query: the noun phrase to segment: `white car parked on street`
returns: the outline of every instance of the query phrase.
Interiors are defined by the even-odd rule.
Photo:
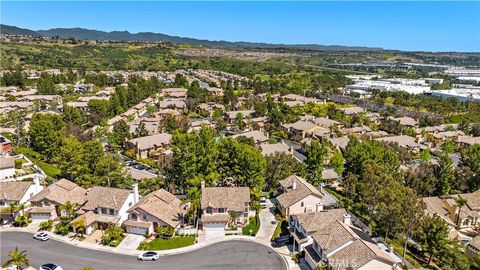
[[[137,257],[138,260],[142,260],[147,261],[147,260],[154,261],[158,260],[160,256],[161,255],[157,252],[153,251],[149,251],[141,254]]]
[[[42,241],[46,241],[50,239],[49,235],[45,232],[37,232],[39,233],[35,233],[33,236],[34,239]]]

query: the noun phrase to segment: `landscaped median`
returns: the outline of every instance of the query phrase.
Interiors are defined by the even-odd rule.
[[[195,236],[183,236],[185,237],[180,237],[166,238],[158,237],[153,240],[149,242],[143,241],[145,242],[140,243],[139,247],[137,248],[140,250],[167,250],[185,247],[188,246],[193,245],[195,241]]]

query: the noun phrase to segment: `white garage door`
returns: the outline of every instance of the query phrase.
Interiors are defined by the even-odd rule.
[[[205,240],[213,239],[215,238],[224,237],[225,235],[225,223],[206,223],[208,224],[204,224],[205,236]]]
[[[50,217],[50,215],[33,215],[31,216],[32,220],[32,223],[39,223],[45,221],[47,221]]]
[[[127,232],[133,234],[142,235],[146,235],[146,229],[144,228],[142,228],[129,226],[127,228]]]

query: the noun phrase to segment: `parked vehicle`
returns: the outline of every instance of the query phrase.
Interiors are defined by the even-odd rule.
[[[41,265],[39,269],[42,270],[62,270],[64,269],[60,266],[52,263],[49,263]]]
[[[262,208],[266,208],[267,206],[267,201],[265,197],[262,197],[260,200],[260,205]]]
[[[142,260],[147,261],[147,260],[151,261],[155,261],[159,259],[160,255],[158,252],[153,251],[149,251],[141,254],[137,257],[137,260]]]
[[[34,239],[42,241],[46,241],[50,239],[50,236],[45,232],[37,232],[39,233],[35,233],[33,236]]]
[[[291,236],[289,235],[285,235],[277,238],[272,242],[272,246],[274,247],[278,247],[286,245],[289,241]]]

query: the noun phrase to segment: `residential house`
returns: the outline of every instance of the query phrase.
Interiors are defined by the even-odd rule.
[[[3,181],[8,180],[14,177],[16,172],[15,169],[15,159],[16,158],[5,155],[1,156],[0,157],[0,181]]]
[[[31,207],[28,212],[34,221],[42,221],[50,219],[55,219],[62,215],[66,215],[66,211],[61,211],[61,206],[68,202],[74,203],[79,207],[83,206],[87,199],[87,190],[70,181],[65,179],[62,179],[51,184],[30,199]]]
[[[269,139],[263,132],[259,131],[250,131],[248,132],[242,133],[231,136],[231,137],[236,139],[236,138],[244,136],[244,137],[253,139],[256,145],[266,143],[270,140]]]
[[[296,214],[317,212],[326,209],[334,207],[339,204],[337,200],[323,190],[318,189],[301,177],[294,174],[280,181],[281,188],[280,189],[281,194],[276,197],[279,209],[285,217]]]
[[[370,128],[370,127],[362,125],[363,126],[357,126],[355,127],[342,129],[341,132],[346,135],[362,135],[372,131]]]
[[[405,117],[406,116],[402,117],[394,118],[391,119],[399,123],[401,126],[415,128],[413,127],[418,127],[419,123],[414,119],[409,117]]]
[[[424,202],[425,211],[428,215],[437,216],[443,219],[449,227],[453,228],[464,229],[480,224],[480,190],[475,191],[477,192],[454,195],[450,195],[439,197],[428,197],[422,198],[423,204]],[[456,199],[460,197],[466,200],[467,204],[461,208],[457,206]]]
[[[161,93],[162,91],[163,96],[168,97],[181,99],[185,99],[187,96],[187,94],[188,90],[184,88],[164,88],[166,89],[162,89]]]
[[[127,210],[139,201],[138,184],[133,184],[132,190],[120,189],[116,188],[95,186],[87,191],[86,202],[78,212],[83,213],[72,222],[83,219],[85,223],[86,227],[85,233],[89,235],[93,233],[97,228],[103,230],[112,225],[121,225],[128,217]]]
[[[18,213],[18,212],[3,211],[13,203],[22,204],[27,204],[27,209],[29,199],[40,192],[44,188],[40,184],[39,178],[34,178],[33,182],[25,181],[18,181],[0,182],[0,225],[6,222],[13,221]]]
[[[184,224],[184,217],[187,211],[187,205],[183,204],[182,201],[175,197],[174,195],[163,189],[158,190],[148,194],[127,210],[129,216],[127,221],[123,224],[126,228],[126,232],[134,234],[145,235],[149,235],[153,233],[158,226],[167,226],[176,229]]]
[[[283,142],[279,142],[281,143],[276,143],[272,144],[266,143],[260,145],[260,148],[262,152],[263,156],[265,156],[274,155],[275,153],[284,154],[291,156],[293,155],[293,148]]]
[[[312,120],[315,125],[325,128],[329,128],[333,126],[339,126],[341,123],[337,121],[328,118],[322,117],[317,117]]]
[[[346,148],[347,147],[349,142],[349,138],[344,136],[342,137],[332,138],[328,138],[327,140],[330,145],[338,150],[343,152]]]
[[[313,243],[313,239],[311,235],[316,232],[323,229],[329,225],[336,220],[342,221],[347,213],[343,208],[336,208],[338,209],[321,210],[317,212],[310,213],[306,213],[291,215],[288,220],[291,235],[293,236],[295,242],[294,245],[295,251],[303,251],[305,247]]]
[[[216,127],[215,124],[214,124],[207,119],[203,119],[199,120],[193,121],[190,123],[190,126],[187,132],[191,132],[198,131],[203,127],[207,127],[214,128]]]
[[[395,269],[401,260],[392,253],[387,250],[383,250],[364,233],[360,230],[351,224],[351,218],[349,214],[344,214],[344,221],[335,220],[320,230],[312,234],[313,243],[305,247],[305,260],[311,269],[315,269],[319,266],[326,266],[330,269],[335,270],[390,270]]]
[[[254,215],[254,211],[250,211],[250,189],[247,187],[205,187],[202,181],[202,187],[201,204],[202,214],[201,221],[203,229],[205,233],[205,238],[208,239],[214,238],[225,235],[225,228],[230,224],[235,224],[244,225],[248,223],[250,216]]]
[[[284,124],[283,127],[289,134],[290,137],[295,139],[300,140],[304,139],[308,134],[313,132],[318,129],[326,129],[320,127],[309,121],[304,121],[300,120],[296,122],[291,124]]]
[[[262,131],[264,131],[265,124],[267,123],[267,117],[258,117],[250,119],[245,119],[244,122],[246,125],[250,127],[250,129]]]
[[[472,239],[469,243],[467,247],[467,254],[469,258],[469,259],[473,261],[475,258],[479,256],[480,252],[480,235],[478,235]]]
[[[254,110],[244,110],[240,111],[231,111],[225,112],[229,122],[232,123],[237,119],[237,115],[241,115],[243,120],[244,119],[247,118],[251,116],[254,116],[255,112]]]
[[[187,107],[185,100],[173,98],[168,98],[161,101],[160,100],[159,107],[161,109],[175,109],[181,111],[181,112],[186,111]]]
[[[416,138],[409,136],[405,135],[401,135],[399,136],[395,136],[379,138],[378,138],[374,140],[380,141],[386,143],[391,143],[398,144],[399,147],[405,148],[414,153],[418,153],[419,151],[428,148],[424,145],[420,145],[422,144],[417,143]]]
[[[456,141],[459,146],[463,148],[466,148],[476,144],[480,144],[480,137],[464,136],[458,136],[457,141]]]
[[[125,147],[127,150],[134,149],[136,156],[142,158],[146,158],[150,156],[155,152],[163,149],[169,145],[172,135],[167,133],[161,133],[157,134],[128,140],[125,143]]]
[[[346,115],[352,115],[359,114],[365,112],[365,110],[363,108],[359,107],[347,107],[343,108],[339,108],[340,111]]]
[[[7,153],[10,153],[12,149],[11,145],[11,141],[3,136],[1,134],[0,136],[0,155],[3,155]]]

